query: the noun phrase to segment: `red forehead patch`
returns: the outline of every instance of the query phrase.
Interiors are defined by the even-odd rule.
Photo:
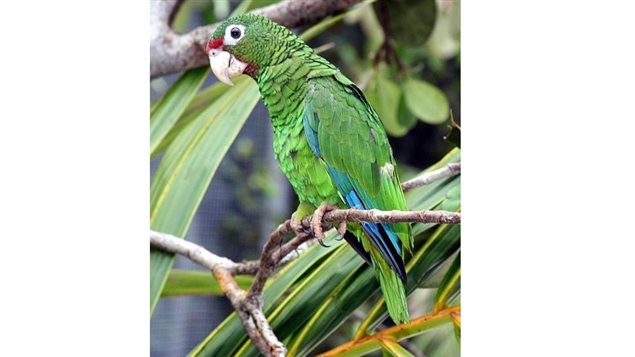
[[[206,53],[208,53],[211,49],[215,49],[221,47],[223,44],[223,37],[219,37],[215,39],[213,38],[209,41],[206,47]]]

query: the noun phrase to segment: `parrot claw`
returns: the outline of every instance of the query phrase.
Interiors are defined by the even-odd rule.
[[[290,223],[292,229],[297,236],[301,237],[305,237],[311,234],[309,231],[303,227],[302,223],[302,219],[296,217],[296,214],[294,213],[291,218]]]
[[[317,208],[313,214],[311,221],[311,226],[315,237],[318,241],[321,246],[326,247],[331,247],[323,242],[324,234],[322,226],[322,222],[324,215],[328,212],[339,208],[336,206],[330,205],[323,203]],[[346,222],[342,221],[338,226],[337,231],[342,237],[346,231]]]

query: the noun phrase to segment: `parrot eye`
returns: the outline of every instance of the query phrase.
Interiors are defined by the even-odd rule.
[[[230,32],[232,38],[236,39],[240,38],[241,32],[239,28],[235,27],[233,27]]]
[[[244,37],[245,33],[245,28],[243,25],[235,24],[237,25],[232,25],[227,27],[225,31],[225,37],[224,35],[225,43],[228,45],[236,45],[240,39],[241,40]]]

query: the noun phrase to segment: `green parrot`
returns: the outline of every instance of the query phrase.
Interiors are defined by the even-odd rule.
[[[273,146],[276,158],[299,198],[300,203],[292,218],[297,228],[299,220],[313,213],[334,207],[347,208],[391,210],[407,210],[388,139],[380,119],[359,88],[333,65],[317,54],[292,32],[262,16],[250,13],[229,18],[221,23],[212,35],[206,47],[212,71],[220,81],[232,85],[231,78],[245,73],[257,82],[263,100],[270,114],[274,132]],[[404,248],[412,249],[411,227],[409,223],[380,224],[363,222],[348,224],[344,238],[374,269],[386,302],[388,311],[393,321],[400,324],[409,321],[404,285],[406,278],[404,263]]]

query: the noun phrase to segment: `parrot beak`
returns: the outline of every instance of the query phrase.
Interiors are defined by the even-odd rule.
[[[233,55],[228,52],[223,50],[222,47],[218,48],[209,49],[208,55],[211,68],[216,77],[222,82],[231,86],[233,86],[231,79],[243,73],[248,64],[240,61]]]

